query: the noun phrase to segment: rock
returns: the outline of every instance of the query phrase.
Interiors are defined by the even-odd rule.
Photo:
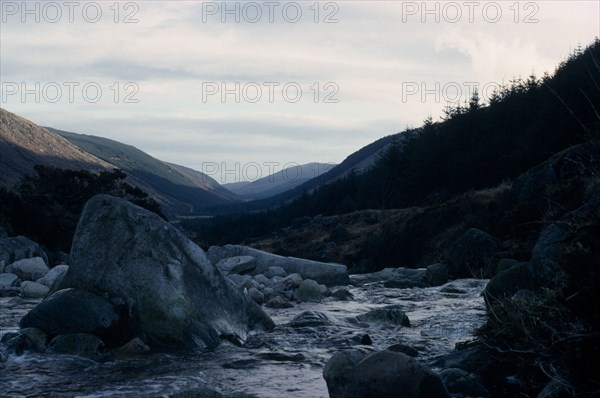
[[[113,304],[102,298],[88,292],[76,289],[65,289],[54,293],[35,307],[20,320],[20,328],[34,327],[42,330],[52,336],[65,334],[84,333],[96,334],[110,341],[119,341],[123,333],[119,311]]]
[[[78,333],[74,334],[68,334],[60,335],[51,340],[48,346],[47,352],[57,354],[62,354],[80,356],[94,359],[100,357],[105,351],[105,347],[103,341],[95,335],[84,333]]]
[[[31,343],[31,347],[35,350],[41,352],[45,352],[48,342],[48,335],[42,330],[35,328],[24,328],[18,332],[27,337]]]
[[[557,288],[563,285],[565,278],[559,263],[562,247],[561,243],[565,238],[569,228],[563,223],[559,222],[552,224],[543,230],[532,251],[532,255],[528,265],[528,268],[535,285],[547,287]],[[562,221],[569,221],[567,215]]]
[[[300,274],[291,274],[280,280],[277,280],[274,284],[274,290],[281,292],[289,290],[293,290],[299,287],[303,280]]]
[[[338,288],[331,293],[331,297],[333,297],[339,300],[344,301],[352,300],[354,299],[354,295],[346,288]]]
[[[375,309],[363,314],[357,316],[356,319],[361,322],[372,323],[378,323],[411,327],[410,322],[408,317],[401,308],[399,305],[390,305],[385,307]]]
[[[261,292],[262,292],[265,301],[269,301],[270,300],[276,296],[276,293],[274,289],[269,287],[264,287],[266,288],[263,288]]]
[[[274,285],[273,281],[264,275],[262,274],[258,274],[253,277],[253,278],[256,282],[266,287],[273,287]]]
[[[264,275],[268,278],[272,278],[276,276],[283,277],[284,277],[288,274],[286,272],[282,267],[278,266],[270,266],[264,271]]]
[[[321,312],[315,311],[304,311],[292,319],[289,323],[290,326],[294,328],[308,327],[325,326],[331,325],[335,322],[330,319],[327,315]]]
[[[4,334],[0,340],[0,343],[6,347],[9,350],[13,352],[17,355],[22,355],[24,351],[33,349],[33,345],[30,339],[25,335],[19,332],[9,332]]]
[[[46,286],[42,284],[36,282],[28,281],[23,281],[20,286],[20,295],[25,298],[44,298],[48,293],[50,289]]]
[[[0,341],[4,345],[9,349],[14,351],[16,355],[20,355],[27,350],[32,350],[41,352],[45,351],[48,339],[48,336],[41,330],[33,328],[25,328],[27,329],[22,329],[17,332],[10,332],[5,334]]]
[[[192,242],[179,230],[155,214],[123,200],[106,195],[98,195],[89,200],[82,212],[73,241],[70,267],[59,287],[75,287],[99,295],[107,294],[124,299],[132,309],[132,323],[143,339],[151,344],[166,345],[216,347],[222,338],[245,340],[252,329],[269,330],[274,327],[274,323],[257,304],[237,289],[209,260],[202,249]]]
[[[498,263],[498,264],[496,268],[495,274],[497,274],[500,272],[507,270],[516,265],[523,264],[522,262],[512,259],[501,259]]]
[[[463,394],[460,396],[473,397],[488,397],[489,393],[482,383],[478,376],[456,368],[449,368],[451,369],[446,369],[440,372],[440,376],[449,393],[452,394]]]
[[[450,397],[440,377],[415,359],[401,353],[386,350],[368,354],[361,351],[352,350],[335,354],[327,363],[323,371],[323,376],[326,380],[330,398],[364,398],[368,397],[387,398],[395,398],[399,396],[406,398],[437,398]]]
[[[361,335],[360,344],[363,345],[369,345],[369,346],[373,344],[371,337],[367,334],[366,334],[362,336]]]
[[[249,273],[256,268],[256,261],[254,257],[248,256],[236,256],[231,258],[223,259],[217,263],[217,268],[222,271],[225,275],[232,274],[238,274],[240,275]]]
[[[387,348],[387,350],[395,352],[399,352],[409,356],[411,357],[415,357],[415,358],[419,356],[419,352],[414,347],[404,344],[398,343],[400,344],[395,344]]]
[[[444,284],[448,281],[448,267],[444,264],[440,263],[436,263],[426,267],[426,271],[425,276],[427,283],[432,286],[440,286]]]
[[[253,287],[248,290],[248,296],[255,302],[260,305],[264,303],[264,296],[262,292],[261,292],[257,289]]]
[[[43,277],[49,272],[49,268],[41,257],[33,257],[19,260],[11,264],[6,268],[6,272],[13,273],[17,275],[21,280],[26,281],[35,281]]]
[[[296,273],[301,275],[302,279],[311,279],[330,286],[335,285],[342,285],[348,283],[348,274],[346,266],[340,264],[319,262],[310,260],[291,257],[285,257],[238,245],[228,245],[220,247],[214,246],[208,249],[208,256],[213,263],[218,263],[221,259],[237,256],[253,256],[256,260],[256,266],[255,273],[261,273],[268,275],[267,269],[274,266],[281,267],[288,274]]]
[[[51,288],[56,279],[65,274],[68,270],[68,265],[62,264],[51,268],[49,272],[44,276],[35,281],[38,283],[40,283],[50,288]]]
[[[0,239],[0,262],[4,261],[6,267],[7,266],[18,260],[36,257],[41,257],[47,265],[48,263],[48,257],[47,255],[40,245],[23,236],[17,236],[19,237],[3,238]]]
[[[495,238],[485,232],[475,228],[470,228],[456,241],[450,246],[445,255],[450,272],[455,278],[462,277],[480,277],[482,268],[491,261],[492,257],[498,249],[499,243]]]
[[[499,300],[508,296],[513,296],[519,289],[534,289],[535,285],[533,280],[527,263],[521,263],[499,273],[493,277],[487,285],[484,292],[486,303],[490,304],[491,302]]]
[[[318,302],[321,300],[322,296],[319,285],[316,281],[308,279],[301,282],[297,289],[295,290],[294,295],[296,301],[301,302]]]
[[[18,276],[14,274],[10,273],[4,273],[0,274],[0,290],[12,287],[16,287],[20,285],[21,282]]]
[[[113,351],[114,354],[120,356],[130,356],[139,355],[150,351],[150,347],[143,342],[140,338],[136,337],[124,345],[118,348]]]
[[[0,239],[6,238],[8,237],[8,233],[7,233],[6,229],[0,226]]]
[[[248,289],[254,287],[252,283],[253,280],[251,276],[247,275],[229,274],[227,277],[233,282],[238,289],[243,291],[244,288]]]
[[[406,281],[406,285],[422,284],[423,286],[426,279],[426,269],[413,269],[400,267],[398,268],[386,268],[380,271],[372,273],[350,275],[350,282],[352,285],[359,286],[367,283],[397,281]]]
[[[265,307],[276,309],[280,309],[291,308],[293,307],[293,304],[285,300],[281,297],[280,296],[276,296],[265,303]]]

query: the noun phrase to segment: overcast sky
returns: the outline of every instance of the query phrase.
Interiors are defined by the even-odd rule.
[[[585,46],[600,34],[599,1],[502,1],[412,2],[408,1],[264,2],[141,1],[53,2],[1,1],[2,20],[0,35],[1,107],[45,126],[110,138],[135,146],[160,159],[209,172],[220,181],[225,173],[229,181],[255,177],[255,167],[243,167],[249,163],[288,165],[312,162],[340,162],[350,153],[383,136],[419,125],[429,114],[438,119],[446,103],[468,95],[476,83],[484,97],[496,86],[517,77],[550,72],[578,45]]]

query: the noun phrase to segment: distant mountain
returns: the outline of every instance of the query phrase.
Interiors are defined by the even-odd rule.
[[[411,130],[381,138],[351,154],[344,161],[318,176],[298,185],[293,188],[266,198],[240,203],[233,203],[212,208],[213,212],[222,214],[233,213],[241,213],[249,211],[257,211],[269,209],[275,207],[299,197],[307,192],[311,192],[319,187],[335,181],[346,176],[353,171],[359,174],[368,170],[375,162],[377,158],[387,150],[395,140],[401,144],[407,139],[413,136],[418,130]],[[227,186],[231,190],[240,190],[249,184],[236,183],[242,185],[234,186]]]
[[[247,200],[255,200],[270,197],[294,188],[306,182],[311,179],[319,176],[336,166],[333,164],[312,162],[307,164],[292,166],[265,177],[256,180],[251,182],[241,182],[224,184],[224,187],[235,193],[241,198]]]
[[[130,182],[152,195],[161,205],[165,214],[170,217],[178,215],[189,215],[199,212],[204,208],[234,202],[239,200],[236,195],[224,188],[216,181],[207,175],[192,169],[158,160],[133,146],[109,139],[100,137],[69,132],[49,128],[47,129],[63,137],[84,151],[105,161],[126,172],[130,177]]]
[[[0,186],[11,187],[18,183],[24,175],[31,174],[34,166],[38,164],[65,169],[82,169],[95,172],[115,168],[111,164],[97,157],[82,150],[65,139],[30,121],[0,108]]]

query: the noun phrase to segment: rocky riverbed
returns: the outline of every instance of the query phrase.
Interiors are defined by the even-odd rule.
[[[281,309],[264,308],[276,325],[273,331],[253,334],[242,348],[225,342],[214,349],[152,351],[138,356],[122,357],[110,356],[100,362],[78,357],[26,352],[21,355],[9,354],[6,362],[0,365],[0,395],[7,397],[28,396],[84,397],[137,396],[160,397],[205,387],[227,394],[241,392],[259,397],[328,397],[327,387],[322,375],[324,365],[333,354],[344,348],[369,347],[360,343],[372,342],[372,348],[378,351],[400,343],[413,348],[418,352],[418,359],[424,363],[452,350],[457,342],[470,340],[473,331],[485,321],[485,307],[481,293],[488,281],[467,279],[452,282],[440,287],[403,289],[385,288],[382,282],[347,288],[355,298],[345,302],[329,296],[319,303],[298,303],[291,308]],[[18,329],[18,320],[37,304],[39,300],[26,300],[16,297],[0,299],[2,310],[0,325],[3,334]],[[356,321],[356,316],[390,305],[399,305],[410,319],[410,327],[383,322],[365,323]],[[315,311],[326,315],[321,317],[307,316],[306,311]]]

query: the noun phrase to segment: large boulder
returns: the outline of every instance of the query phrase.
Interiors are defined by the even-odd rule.
[[[409,327],[411,326],[410,321],[408,317],[399,305],[391,305],[379,308],[378,308],[357,316],[356,319],[361,322],[372,323],[376,323]]]
[[[323,376],[326,380],[330,398],[395,398],[400,396],[404,398],[437,398],[450,397],[440,377],[418,361],[404,354],[387,350],[371,353],[360,350],[349,350],[336,353],[326,364],[323,371]]]
[[[56,279],[62,277],[68,270],[68,265],[62,264],[54,267],[50,269],[50,270],[46,275],[39,279],[35,281],[39,283],[51,288],[54,283]]]
[[[120,312],[114,305],[105,299],[88,292],[77,289],[65,289],[54,293],[35,307],[20,320],[20,328],[36,328],[42,330],[51,336],[64,334],[85,333],[96,334],[108,340],[120,340],[122,326]]]
[[[484,292],[484,296],[487,303],[505,298],[507,296],[512,296],[518,291],[522,289],[532,290],[535,289],[534,279],[532,277],[527,263],[520,263],[500,272],[493,277],[487,285]]]
[[[67,334],[58,336],[51,340],[48,346],[47,351],[51,353],[69,355],[73,355],[95,359],[101,357],[106,351],[103,341],[95,335],[83,333],[77,333],[75,334]]]
[[[39,257],[33,257],[19,260],[11,264],[6,268],[6,272],[13,273],[17,275],[21,280],[28,281],[35,281],[45,276],[49,271],[49,269],[45,262],[43,258]]]
[[[81,215],[73,241],[70,266],[58,288],[74,287],[96,294],[122,298],[130,308],[132,322],[145,340],[152,344],[216,347],[223,337],[230,341],[244,341],[251,329],[270,329],[274,327],[273,321],[250,299],[236,288],[209,260],[202,249],[192,242],[179,230],[155,214],[123,200],[106,195],[98,195],[89,200]]]
[[[243,246],[237,245],[227,245],[222,247],[214,246],[209,248],[208,256],[213,263],[217,263],[224,259],[239,256],[250,256],[256,259],[256,269],[252,272],[256,274],[268,272],[269,267],[280,267],[288,274],[296,273],[301,275],[303,279],[311,279],[323,284],[330,286],[335,285],[343,285],[348,283],[348,274],[346,265],[331,263],[326,263],[292,257],[285,257]]]
[[[0,263],[4,262],[5,266],[7,266],[12,263],[19,260],[28,258],[37,257],[43,258],[45,263],[48,264],[48,257],[47,255],[40,245],[23,236],[16,236],[18,237],[0,238]]]
[[[236,256],[219,261],[216,265],[225,275],[232,274],[244,274],[249,273],[256,268],[256,261],[253,257],[249,256]]]
[[[45,285],[36,282],[28,281],[23,281],[20,286],[20,293],[21,297],[26,298],[31,298],[35,299],[44,298],[48,293],[50,289]]]
[[[446,261],[449,267],[450,274],[456,278],[461,277],[481,277],[481,269],[491,261],[492,257],[497,251],[500,243],[493,237],[485,232],[475,228],[470,228],[458,239],[453,243],[445,253]]]

